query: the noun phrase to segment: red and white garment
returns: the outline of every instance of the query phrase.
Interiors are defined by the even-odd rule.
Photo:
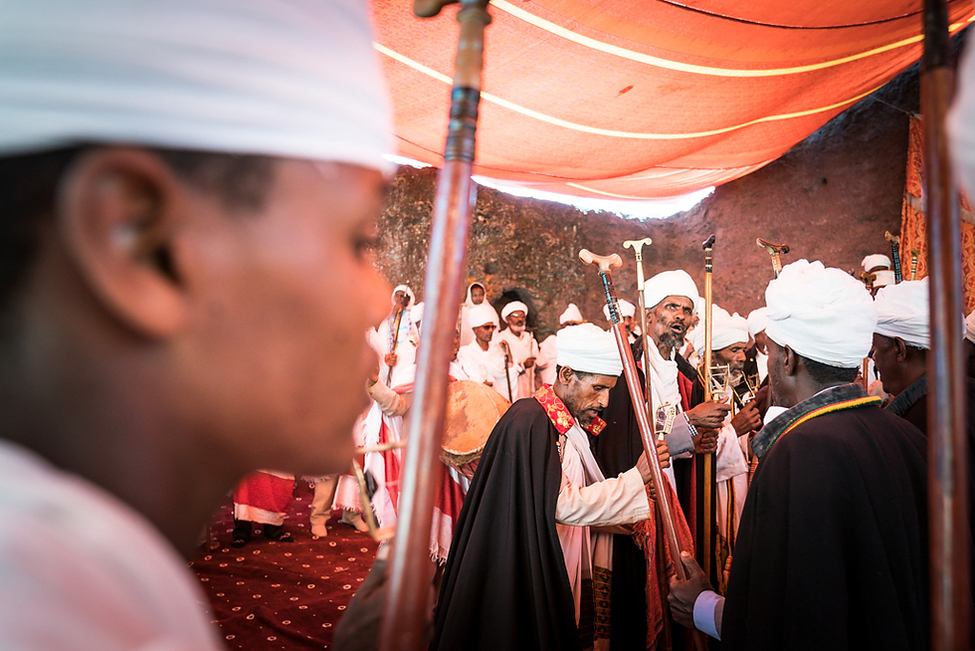
[[[294,475],[267,470],[261,470],[245,478],[233,491],[234,519],[273,525],[282,525],[290,507],[293,494],[295,479]]]

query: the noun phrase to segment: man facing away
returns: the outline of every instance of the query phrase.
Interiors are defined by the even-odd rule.
[[[598,431],[603,425],[597,415],[607,406],[608,396],[623,368],[613,337],[590,323],[558,331],[558,371],[555,385],[541,388],[532,399],[518,401],[503,415],[488,440],[463,507],[448,558],[436,613],[433,649],[567,649],[592,646],[594,621],[600,617],[593,594],[608,597],[608,574],[612,557],[612,536],[617,526],[645,519],[651,511],[644,485],[651,476],[645,459],[616,478],[605,479],[590,451],[586,430]]]
[[[763,429],[753,438],[752,448],[760,459],[742,513],[726,598],[715,596],[694,560],[684,556],[690,579],[673,583],[669,599],[676,619],[722,639],[722,649],[853,649],[857,648],[920,649],[928,645],[927,486],[924,436],[912,425],[879,407],[880,398],[868,397],[859,384],[852,383],[863,358],[868,352],[877,318],[872,299],[862,284],[841,270],[824,268],[821,263],[801,260],[787,266],[767,287],[769,368],[772,403]]]
[[[365,3],[314,1],[173,0],[166,2],[40,0],[2,3],[0,45],[0,210],[3,215],[0,358],[0,516],[6,524],[0,536],[0,647],[22,649],[216,649],[222,647],[201,605],[206,601],[179,553],[190,555],[207,520],[241,478],[261,466],[312,475],[345,471],[352,458],[352,423],[367,401],[361,386],[375,361],[362,334],[383,318],[386,287],[369,257],[385,184],[388,119]]]

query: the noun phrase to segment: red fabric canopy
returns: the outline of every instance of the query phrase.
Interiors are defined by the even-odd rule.
[[[921,57],[921,0],[863,0],[841,3],[801,0],[694,0],[676,1],[590,0],[493,0],[489,8],[493,21],[486,34],[484,77],[475,174],[542,190],[587,197],[644,199],[674,196],[736,179],[769,163],[844,110],[877,89]],[[409,0],[373,0],[379,51],[391,86],[398,148],[401,155],[439,166],[445,141],[450,85],[458,32],[455,7],[430,20],[414,18]],[[971,0],[948,2],[952,34],[969,25],[975,13]]]

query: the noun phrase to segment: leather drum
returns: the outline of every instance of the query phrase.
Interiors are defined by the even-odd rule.
[[[470,480],[482,451],[494,427],[509,405],[506,399],[489,386],[470,380],[459,380],[450,383],[447,402],[445,430],[442,438],[442,459]]]

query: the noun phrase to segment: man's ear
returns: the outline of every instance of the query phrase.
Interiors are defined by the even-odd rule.
[[[798,366],[799,362],[797,354],[788,346],[783,346],[782,351],[783,367],[787,375],[792,376],[796,374],[798,370]]]
[[[562,384],[567,385],[571,382],[570,381],[574,375],[573,369],[567,366],[560,366],[558,374],[558,378]]]
[[[188,318],[188,306],[181,283],[174,241],[184,199],[180,184],[172,172],[158,156],[145,150],[119,147],[96,149],[82,154],[60,180],[57,199],[57,224],[60,238],[82,277],[94,295],[112,315],[139,333],[152,337],[166,337],[180,330]]]
[[[891,340],[896,352],[896,359],[898,362],[902,362],[906,361],[908,356],[907,345],[904,340],[898,337],[893,337]]]

